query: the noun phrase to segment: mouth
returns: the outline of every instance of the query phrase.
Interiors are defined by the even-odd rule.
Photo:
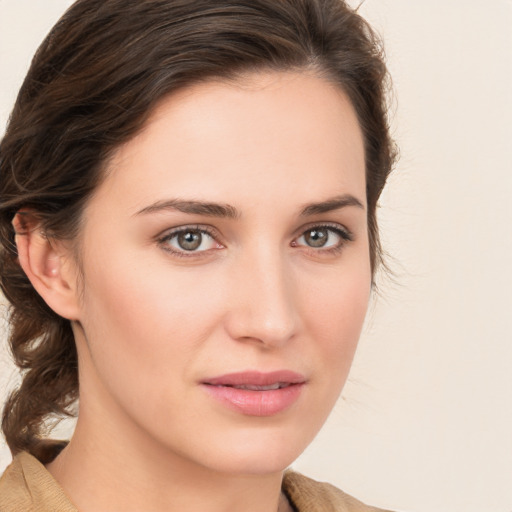
[[[234,373],[208,379],[202,382],[203,387],[208,394],[222,405],[233,411],[248,416],[274,416],[290,408],[300,397],[307,380],[303,375],[287,370],[275,372],[266,373],[250,371],[246,372]]]
[[[296,372],[288,370],[279,370],[281,371],[267,372],[251,371],[232,373],[204,380],[204,384],[215,386],[222,386],[238,388],[244,387],[247,388],[255,388],[256,391],[261,390],[256,388],[265,388],[278,389],[289,385],[305,383],[306,379],[304,376]]]
[[[265,386],[261,386],[248,384],[244,385],[224,385],[220,384],[215,386],[219,387],[223,387],[221,386],[230,387],[236,389],[254,391],[268,391],[280,389],[290,386],[295,384],[279,382],[277,383]]]

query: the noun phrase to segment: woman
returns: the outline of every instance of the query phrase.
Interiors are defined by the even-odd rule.
[[[1,146],[1,284],[12,306],[10,341],[17,364],[26,371],[20,389],[12,395],[3,412],[3,431],[15,459],[0,483],[0,510],[253,511],[375,510],[333,488],[285,470],[312,440],[329,414],[347,377],[367,307],[373,276],[381,258],[375,209],[394,157],[388,130],[385,97],[386,75],[378,40],[364,21],[340,0],[194,0],[78,0],[54,28],[37,53],[23,85]],[[50,442],[44,435],[50,418],[71,413],[80,396],[77,425],[70,443]]]

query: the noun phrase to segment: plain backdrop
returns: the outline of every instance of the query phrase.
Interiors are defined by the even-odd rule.
[[[395,275],[393,280],[381,278],[381,295],[374,299],[354,366],[343,396],[323,431],[294,467],[316,479],[327,480],[369,503],[399,511],[418,512],[512,512],[512,43],[512,0],[367,0],[360,9],[384,38],[395,89],[393,133],[401,149],[401,159],[383,197],[379,214],[383,239]],[[4,126],[33,52],[51,26],[71,2],[66,0],[0,0],[0,132]],[[17,377],[4,347],[0,353],[0,402]],[[8,464],[11,456],[1,440],[0,470]]]

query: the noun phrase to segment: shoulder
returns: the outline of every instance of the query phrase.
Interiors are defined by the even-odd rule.
[[[283,490],[298,512],[391,512],[366,505],[330,484],[322,482],[318,482],[293,471],[286,471],[283,482]]]
[[[22,452],[15,456],[11,464],[0,478],[0,512],[48,512],[52,511],[67,512],[77,512],[61,488],[41,462],[27,452]]]

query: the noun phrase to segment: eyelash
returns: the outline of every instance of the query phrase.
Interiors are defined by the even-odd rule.
[[[312,252],[314,254],[337,254],[342,251],[347,243],[354,241],[354,235],[347,229],[338,225],[326,224],[314,224],[302,230],[300,234],[292,241],[292,247],[301,247]],[[193,225],[177,228],[158,238],[157,241],[162,248],[174,256],[188,258],[196,258],[205,256],[209,253],[211,249],[200,251],[195,251],[177,250],[170,247],[169,242],[181,234],[190,233],[198,233],[211,237],[218,245],[223,245],[216,240],[220,237],[215,231],[204,226]],[[297,244],[297,240],[314,230],[326,230],[337,235],[340,239],[340,242],[334,246],[323,249],[322,247],[316,248],[310,246]]]
[[[316,224],[309,226],[305,229],[303,229],[300,235],[294,239],[292,243],[294,247],[297,247],[296,241],[309,232],[316,230],[325,230],[335,234],[340,238],[340,242],[331,247],[325,248],[316,248],[304,245],[302,247],[314,254],[328,254],[335,255],[341,252],[345,247],[347,243],[354,241],[354,236],[349,230],[336,224],[323,223],[325,224]]]
[[[193,251],[177,250],[170,247],[169,242],[173,239],[181,234],[185,234],[191,232],[209,236],[216,241],[219,237],[217,233],[213,230],[203,226],[193,225],[184,226],[168,232],[157,240],[164,250],[170,253],[174,256],[187,258],[188,257],[200,257],[205,255],[210,250],[200,251]],[[217,243],[221,245],[218,241]]]

